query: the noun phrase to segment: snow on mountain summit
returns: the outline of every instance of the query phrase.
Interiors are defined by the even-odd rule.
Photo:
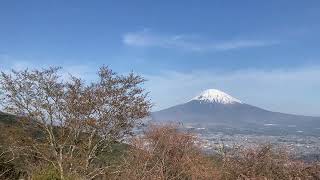
[[[216,89],[210,89],[203,91],[201,94],[193,98],[192,100],[204,101],[205,102],[214,103],[229,104],[242,103],[241,101],[231,96],[226,93]]]

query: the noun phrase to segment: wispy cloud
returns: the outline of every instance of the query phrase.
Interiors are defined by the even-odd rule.
[[[155,74],[141,74],[148,80],[144,86],[150,92],[151,98],[155,105],[154,110],[157,110],[187,101],[204,89],[215,88],[225,91],[235,97],[246,103],[259,106],[270,110],[291,113],[310,115],[320,115],[319,111],[320,101],[319,91],[320,87],[320,66],[307,66],[308,67],[274,69],[268,70],[255,69],[231,71],[215,70],[201,70],[185,73],[178,71],[165,71]],[[61,72],[62,77],[67,79],[69,73],[82,78],[88,82],[97,78],[96,71],[99,65],[89,64],[66,64]],[[18,70],[29,68],[31,69],[49,67],[43,63],[38,63],[30,61],[24,61],[14,60],[6,56],[0,60],[0,71],[7,71],[12,68]]]
[[[5,58],[0,57],[0,62],[2,66],[0,66],[0,71],[8,73],[13,69],[16,70],[20,70],[31,69],[29,70],[47,68],[51,66],[60,67],[62,67],[62,69],[59,73],[62,79],[66,80],[70,78],[70,75],[72,75],[83,79],[87,81],[94,80],[97,76],[96,72],[98,68],[98,66],[97,65],[87,64],[70,64],[64,65],[52,63],[50,64],[41,63],[37,63],[37,61],[30,61],[13,59],[13,58],[9,56],[5,56]]]
[[[279,43],[279,41],[275,41],[271,40],[271,41],[262,40],[242,39],[221,41],[205,40],[203,37],[191,35],[178,35],[180,34],[173,35],[161,34],[153,33],[148,30],[141,31],[135,32],[130,32],[123,35],[123,42],[125,45],[139,47],[154,47],[169,48],[173,48],[192,51],[223,51],[235,49],[246,48],[250,48],[268,46],[274,45]]]

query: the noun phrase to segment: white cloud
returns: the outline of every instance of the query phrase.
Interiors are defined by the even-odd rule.
[[[203,90],[211,88],[220,89],[224,91],[246,103],[275,111],[309,115],[320,115],[319,106],[320,108],[320,98],[319,94],[320,88],[320,66],[315,67],[307,67],[292,69],[258,70],[241,70],[234,72],[204,71],[200,71],[188,73],[174,72],[175,71],[165,72],[160,75],[144,75],[149,80],[145,86],[150,91],[152,99],[155,104],[154,110],[158,110],[164,108],[177,104],[183,103],[189,100]]]
[[[279,43],[278,41],[249,40],[239,40],[217,41],[211,41],[205,40],[199,36],[187,35],[169,35],[152,33],[147,30],[136,32],[130,32],[123,35],[123,42],[125,45],[139,47],[154,47],[169,48],[173,48],[192,51],[223,51],[235,49],[246,48],[260,47],[273,45]]]
[[[163,108],[182,103],[189,100],[203,90],[210,88],[216,88],[224,91],[246,103],[254,105],[275,111],[309,115],[320,115],[319,106],[320,108],[320,98],[319,94],[320,88],[320,66],[310,66],[291,69],[284,69],[262,70],[256,69],[227,72],[214,70],[210,71],[206,70],[202,70],[185,73],[174,71],[166,71],[156,75],[144,74],[143,76],[149,81],[144,85],[150,93],[152,100],[155,104],[154,110],[158,110]],[[96,76],[97,65],[79,64],[68,64],[63,66],[62,76],[67,79],[68,73],[75,75],[89,81],[94,80]],[[1,60],[0,71],[6,71],[13,68],[15,69],[36,68],[48,67],[47,65],[28,61],[11,60],[6,62]]]
[[[54,64],[39,63],[32,61],[27,61],[15,60],[9,57],[7,61],[3,61],[5,60],[0,58],[0,63],[2,63],[2,66],[0,66],[0,73],[1,71],[9,73],[9,71],[13,69],[16,70],[20,70],[31,69],[29,70],[47,68],[51,66],[59,67],[63,67],[62,68],[59,73],[61,77],[61,78],[66,80],[70,78],[70,74],[71,75],[84,79],[83,80],[89,81],[93,80],[97,77],[97,73],[98,67],[92,65],[84,64],[83,65],[79,64],[68,64],[63,66]]]

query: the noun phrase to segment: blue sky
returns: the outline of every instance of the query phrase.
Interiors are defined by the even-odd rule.
[[[258,1],[254,0],[234,1],[222,0],[210,1],[124,1],[120,0],[114,1],[49,1],[41,0],[35,1],[1,0],[0,5],[0,70],[44,67],[52,65],[64,66],[65,71],[70,72],[89,80],[94,78],[95,70],[102,64],[108,65],[118,73],[126,73],[132,70],[144,76],[149,80],[145,85],[155,105],[154,110],[185,102],[204,89],[211,88],[221,89],[245,102],[271,110],[299,114],[320,115],[320,1],[314,0],[304,1],[280,0]]]

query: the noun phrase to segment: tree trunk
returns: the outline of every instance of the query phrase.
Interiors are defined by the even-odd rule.
[[[64,180],[64,174],[63,163],[62,165],[63,160],[62,147],[60,147],[59,154],[59,161],[58,159],[59,166],[60,176],[61,180]]]

